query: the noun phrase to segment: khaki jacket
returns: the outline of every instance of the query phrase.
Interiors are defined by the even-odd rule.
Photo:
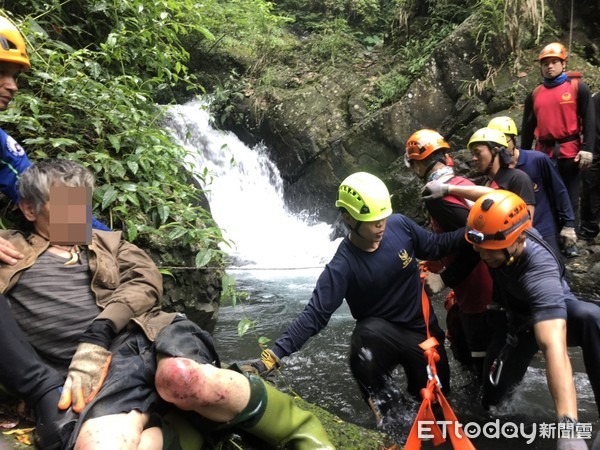
[[[92,230],[92,243],[87,246],[89,258],[89,267],[91,274],[91,287],[96,299],[96,303],[102,310],[97,319],[111,319],[119,332],[133,321],[140,325],[147,337],[153,341],[160,330],[172,322],[177,314],[162,312],[159,305],[162,295],[162,277],[151,258],[140,248],[122,239],[121,232]],[[10,230],[0,230],[0,237],[9,240],[25,256],[13,266],[5,264],[0,265],[0,294],[6,294],[16,285],[22,272],[33,265],[37,259],[49,246],[49,242],[36,234],[26,235],[18,231]]]

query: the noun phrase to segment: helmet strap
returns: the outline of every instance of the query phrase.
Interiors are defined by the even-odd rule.
[[[358,220],[357,219],[356,224],[353,228],[351,226],[351,231],[355,233],[358,236],[362,238],[361,233],[360,235],[359,229],[363,222]]]
[[[508,266],[512,265],[515,261],[515,258],[514,253],[509,253],[507,249],[503,249],[504,254],[506,258],[506,262],[505,265]]]

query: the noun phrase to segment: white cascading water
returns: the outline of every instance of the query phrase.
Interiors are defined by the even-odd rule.
[[[291,269],[295,268],[322,267],[334,253],[335,243],[331,241],[332,227],[325,223],[309,225],[286,209],[283,199],[283,184],[278,169],[268,157],[266,149],[262,144],[250,149],[232,133],[215,129],[212,125],[205,103],[197,99],[183,105],[169,107],[169,127],[189,153],[187,162],[195,173],[206,170],[204,180],[200,180],[206,192],[214,219],[232,244],[232,248],[222,247],[232,258],[232,265],[259,268]]]

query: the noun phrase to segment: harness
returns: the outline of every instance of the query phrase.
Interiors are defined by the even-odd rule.
[[[433,404],[438,403],[443,411],[444,423],[448,425],[446,429],[454,450],[476,450],[467,436],[463,433],[459,422],[450,405],[441,390],[441,384],[437,374],[436,363],[440,358],[437,348],[439,344],[436,338],[431,335],[429,329],[429,299],[425,290],[425,279],[427,275],[427,271],[421,264],[422,306],[423,314],[425,322],[427,339],[419,344],[427,361],[428,382],[425,388],[421,389],[420,394],[423,399],[405,445],[404,450],[417,450],[421,448],[420,430],[419,423],[425,421],[430,426],[429,430],[433,438],[433,446],[439,446],[446,441],[433,412]]]
[[[552,159],[557,159],[560,153],[560,145],[572,141],[580,140],[580,133],[571,135],[558,139],[538,139],[539,143],[545,146],[553,148],[552,155]],[[579,80],[583,75],[579,72],[567,72],[568,78],[567,82],[569,83],[572,97],[577,101],[578,100]],[[543,85],[537,85],[532,92],[532,104],[535,104],[535,99],[540,90]]]
[[[493,362],[488,373],[490,383],[495,387],[499,384],[502,371],[506,358],[510,352],[511,348],[517,347],[519,334],[530,327],[532,325],[530,321],[528,321],[512,332],[507,332],[506,342],[498,355]],[[530,230],[525,230],[526,236],[549,251],[557,263],[562,277],[565,275],[565,265],[561,258],[556,254],[555,250],[542,239],[537,236]]]

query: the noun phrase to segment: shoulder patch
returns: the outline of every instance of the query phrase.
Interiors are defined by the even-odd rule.
[[[20,157],[24,155],[25,151],[23,147],[13,138],[9,135],[7,137],[7,148],[10,153],[11,154],[16,157]]]

